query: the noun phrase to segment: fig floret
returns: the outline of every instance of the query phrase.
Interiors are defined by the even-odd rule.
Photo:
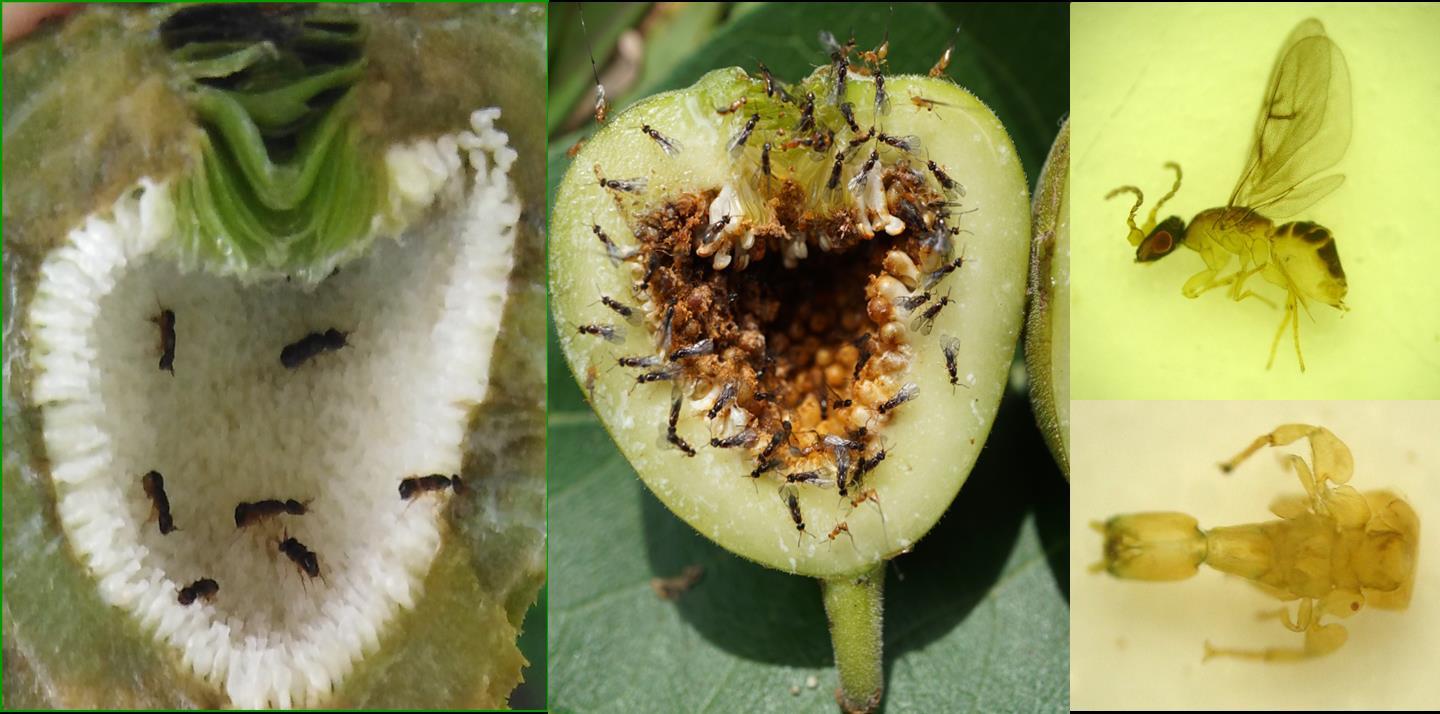
[[[831,479],[803,478],[803,482],[846,491],[860,485],[861,474],[850,467],[871,452],[893,410],[908,401],[902,376],[912,359],[906,322],[930,296],[913,292],[920,282],[919,265],[943,263],[951,249],[943,190],[904,159],[886,166],[872,153],[853,206],[817,207],[810,200],[815,193],[794,178],[776,179],[762,219],[746,216],[732,184],[662,198],[650,209],[628,206],[637,248],[629,259],[633,289],[657,348],[653,361],[670,362],[677,374],[665,376],[691,398],[691,412],[705,419],[713,448],[746,447],[761,469],[787,481],[824,471]],[[823,448],[822,437],[841,440],[842,448]],[[666,441],[679,445],[671,423]],[[602,187],[614,190],[597,168]],[[937,227],[947,235],[936,241]]]

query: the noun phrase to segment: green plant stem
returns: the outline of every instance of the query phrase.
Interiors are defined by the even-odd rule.
[[[883,561],[861,575],[822,580],[822,594],[829,624],[840,683],[835,698],[844,712],[872,712],[877,709],[883,692],[883,590],[885,573]]]

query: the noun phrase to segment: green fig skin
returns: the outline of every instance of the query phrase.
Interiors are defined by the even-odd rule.
[[[1058,135],[1041,173],[1034,199],[1034,227],[1025,342],[1025,354],[1031,400],[1036,420],[1057,463],[1068,480],[1069,471],[1069,127],[1067,120]]]

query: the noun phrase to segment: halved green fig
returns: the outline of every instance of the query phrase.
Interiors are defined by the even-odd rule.
[[[977,98],[947,79],[879,74],[829,65],[792,86],[735,68],[710,72],[690,88],[647,98],[614,117],[579,152],[555,195],[550,238],[551,303],[563,351],[600,418],[647,486],[676,514],[722,547],[775,569],[822,578],[840,667],[843,707],[865,711],[879,699],[880,604],[884,561],[911,548],[939,519],[962,485],[990,430],[1021,324],[1029,233],[1029,193],[1022,168],[1003,126]]]
[[[8,705],[67,707],[278,706],[454,707],[504,705],[525,664],[514,640],[544,578],[543,382],[540,186],[544,7],[254,6],[87,7],[57,27],[5,49],[5,78],[5,689]]]
[[[1053,145],[1039,179],[1034,197],[1033,215],[1034,235],[1032,249],[1025,345],[1025,352],[1031,400],[1037,423],[1063,473],[1069,477],[1069,261],[1068,206],[1069,173],[1068,154],[1069,127],[1066,121]]]

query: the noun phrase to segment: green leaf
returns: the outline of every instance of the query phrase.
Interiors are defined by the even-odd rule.
[[[644,60],[637,88],[616,100],[622,106],[652,93],[647,87],[674,71],[674,67],[689,56],[693,48],[703,43],[715,29],[725,10],[725,5],[721,3],[671,3],[666,6],[666,12],[658,14],[648,32]]]
[[[694,532],[648,493],[585,403],[579,386],[552,360],[549,451],[551,564],[552,572],[549,633],[551,711],[833,711],[836,674],[817,581],[774,571],[739,559]],[[888,568],[885,637],[887,687],[885,701],[889,711],[1063,711],[1068,709],[1068,493],[1023,399],[1006,399],[987,448],[949,513],[912,553],[899,558]],[[688,565],[702,565],[704,577],[675,603],[659,599],[650,586],[651,578],[678,576]],[[809,676],[818,678],[817,689],[805,686]]]
[[[593,47],[595,65],[603,67],[622,33],[641,18],[649,7],[649,3],[585,3],[584,19],[589,36],[582,30],[580,3],[557,3],[550,7],[549,40],[549,111],[547,119],[547,133],[553,133],[568,117],[576,102],[592,88],[594,82],[590,52]]]

